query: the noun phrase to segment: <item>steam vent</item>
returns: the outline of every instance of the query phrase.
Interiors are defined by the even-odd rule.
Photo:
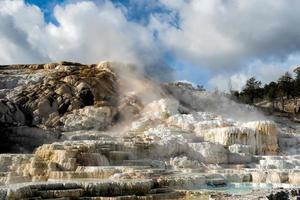
[[[8,65],[0,67],[0,123],[1,127],[0,164],[0,199],[17,199],[103,200],[214,199],[300,199],[300,138],[286,123],[282,123],[265,116],[254,108],[237,103],[220,94],[204,91],[188,83],[178,82],[159,84],[153,81],[136,66],[113,62],[104,62],[88,65],[64,61],[58,63],[23,65]]]

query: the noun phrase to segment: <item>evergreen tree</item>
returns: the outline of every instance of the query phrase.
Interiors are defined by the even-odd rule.
[[[247,80],[246,84],[242,92],[242,94],[246,97],[246,101],[252,104],[253,104],[255,99],[261,96],[260,94],[261,92],[261,87],[260,89],[261,83],[261,82],[256,80],[255,77],[251,77],[251,78]]]
[[[296,75],[294,82],[294,90],[295,96],[298,96],[299,98],[300,94],[300,67],[297,67],[294,71]]]
[[[282,110],[284,111],[284,107],[285,99],[289,99],[290,97],[294,97],[294,81],[290,73],[288,72],[287,71],[284,75],[279,78],[278,83],[278,93],[281,99],[282,106]]]
[[[264,90],[264,94],[266,95],[264,95],[268,100],[272,102],[272,107],[275,108],[275,101],[277,97],[278,93],[278,86],[276,82],[270,82],[270,83],[265,85]]]
[[[272,102],[273,108],[275,108],[275,104],[278,98],[281,102],[281,110],[284,111],[285,109],[285,101],[290,99],[294,99],[294,112],[298,112],[297,103],[297,98],[300,98],[300,66],[294,70],[295,78],[293,78],[291,74],[287,72],[279,78],[277,82],[273,81],[266,85],[262,89],[261,82],[252,77],[248,79],[242,91],[241,92],[235,91],[230,91],[230,95],[232,99],[241,102],[245,103],[252,104],[260,99],[265,100]]]

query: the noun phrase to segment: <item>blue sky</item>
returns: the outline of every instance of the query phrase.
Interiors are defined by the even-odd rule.
[[[46,21],[49,22],[56,23],[56,21],[52,14],[53,10],[56,5],[62,4],[66,1],[62,0],[52,0],[48,1],[42,0],[26,0],[25,2],[29,4],[35,5],[39,7],[42,11],[44,15]]]
[[[158,3],[155,3],[155,0],[153,1],[154,3],[150,5],[146,3],[148,1],[133,0],[111,0],[117,6],[123,6],[127,8],[126,17],[129,21],[131,21],[145,25],[149,24],[149,18],[151,14],[158,13],[166,13],[168,14],[172,12],[172,10],[168,9],[164,6]],[[166,52],[163,56],[164,61],[171,67],[176,71],[176,80],[186,80],[195,83],[195,84],[206,85],[209,75],[208,77],[209,72],[204,68],[202,68],[191,63],[187,60],[181,59],[177,59],[177,57],[170,52]],[[51,23],[58,24],[53,14],[53,10],[56,5],[63,5],[73,1],[55,0],[48,1],[40,0],[26,0],[26,3],[35,5],[39,7],[43,12],[45,19],[46,23]],[[179,26],[178,21],[178,15],[172,23],[175,26]],[[102,1],[94,1],[96,4]],[[141,3],[136,3],[138,1]]]
[[[174,69],[177,80],[185,80],[203,85],[209,89],[217,88],[221,90],[226,90],[230,81],[234,89],[241,89],[246,80],[253,75],[265,83],[271,80],[275,80],[286,71],[292,71],[300,62],[300,29],[299,25],[300,21],[300,2],[292,0],[263,0],[244,1],[234,0],[229,1],[217,0],[154,0],[150,1],[132,0],[97,0],[93,1],[85,0],[54,0],[50,1],[38,0],[11,1],[3,0],[0,4],[0,36],[1,44],[6,51],[0,51],[0,60],[1,64],[48,62],[59,60],[72,60],[82,62],[97,62],[105,59],[136,63],[146,66],[153,66],[163,62],[170,66]]]

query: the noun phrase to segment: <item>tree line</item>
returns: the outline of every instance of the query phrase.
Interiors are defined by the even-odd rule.
[[[291,73],[287,72],[280,77],[277,81],[273,81],[263,86],[261,82],[254,77],[249,78],[247,81],[241,92],[237,91],[230,91],[232,98],[238,101],[243,103],[252,104],[265,100],[271,101],[274,109],[275,107],[275,102],[281,101],[281,110],[285,111],[284,110],[285,100],[295,99],[300,97],[300,66],[294,70],[295,76],[294,78]]]

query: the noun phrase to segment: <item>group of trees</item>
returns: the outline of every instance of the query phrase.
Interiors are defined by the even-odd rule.
[[[241,92],[235,91],[231,91],[232,96],[239,101],[249,104],[253,104],[256,102],[263,100],[267,100],[272,102],[274,108],[274,101],[281,101],[282,110],[284,110],[284,106],[285,100],[294,99],[300,96],[300,66],[294,70],[295,78],[288,72],[283,75],[275,82],[273,81],[263,86],[262,85],[261,81],[256,80],[254,76],[247,80],[246,84]]]

